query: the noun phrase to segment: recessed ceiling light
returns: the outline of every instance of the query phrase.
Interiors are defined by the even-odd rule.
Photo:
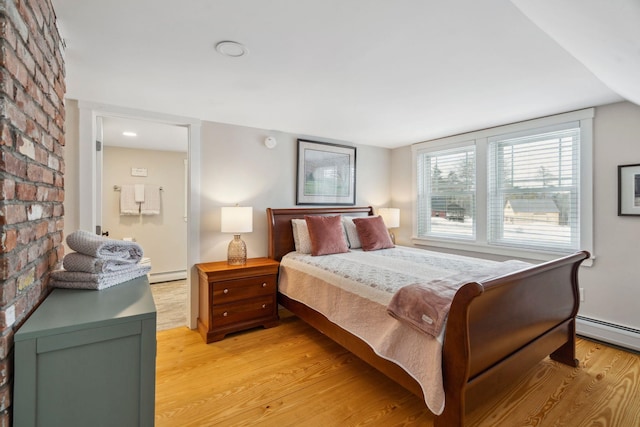
[[[248,50],[245,46],[240,43],[233,41],[224,41],[217,43],[215,47],[218,52],[223,55],[231,57],[240,57],[248,54]]]
[[[130,131],[126,131],[122,132],[122,135],[129,137],[133,137],[137,136],[137,133]]]

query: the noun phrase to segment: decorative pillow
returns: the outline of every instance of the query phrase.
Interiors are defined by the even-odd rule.
[[[355,224],[353,222],[354,217],[342,217],[344,227],[347,237],[350,249],[357,249],[361,248],[361,244]]]
[[[311,242],[311,254],[314,256],[348,252],[348,246],[345,237],[341,216],[305,216]]]
[[[306,221],[303,219],[291,219],[292,225],[293,235],[296,252],[306,254],[311,254],[311,241]]]
[[[373,216],[375,217],[359,218],[354,218],[353,221],[356,227],[363,250],[370,251],[395,247],[381,216]]]

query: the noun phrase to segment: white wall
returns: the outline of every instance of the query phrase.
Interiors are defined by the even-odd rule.
[[[580,286],[584,288],[585,301],[581,303],[580,315],[624,326],[640,329],[640,311],[637,306],[640,299],[640,277],[637,266],[640,259],[640,217],[617,217],[617,165],[640,163],[640,106],[625,102],[596,107],[594,122],[594,243],[596,259],[592,267],[582,267],[580,271]],[[411,245],[413,211],[412,206],[413,196],[412,161],[411,146],[393,149],[391,156],[391,206],[401,208],[401,227],[395,233],[398,244]],[[474,254],[478,256],[487,257],[486,255]]]
[[[250,206],[254,208],[253,232],[241,236],[247,245],[248,257],[267,256],[267,246],[266,207],[281,208],[295,207],[297,138],[350,145],[346,142],[209,122],[203,122],[202,128],[201,165],[201,260],[206,261],[226,260],[227,245],[233,236],[220,232],[220,207],[233,205]],[[390,192],[390,150],[357,145],[356,162],[356,204],[378,207],[388,203]],[[266,136],[275,136],[278,142],[275,148],[269,149],[264,146],[263,142]]]
[[[627,102],[603,106],[597,108],[594,123],[594,239],[596,260],[592,268],[582,269],[580,278],[581,284],[585,289],[585,300],[581,308],[580,314],[589,317],[635,328],[640,329],[640,276],[639,272],[640,254],[640,217],[617,217],[617,166],[627,164],[640,164],[640,106]]]
[[[185,161],[188,153],[154,150],[145,150],[106,146],[103,151],[103,183],[102,230],[110,233],[109,237],[115,239],[132,238],[143,247],[145,257],[151,258],[152,263],[151,282],[181,279],[186,277],[187,261],[187,224],[184,219],[185,211]],[[120,191],[114,191],[114,185],[119,186],[125,184],[154,184],[162,186],[160,215],[120,215]],[[131,168],[143,168],[147,170],[147,177],[131,176]]]

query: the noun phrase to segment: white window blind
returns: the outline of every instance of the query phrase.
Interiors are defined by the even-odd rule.
[[[580,249],[580,122],[574,122],[545,128],[488,138],[488,223],[487,244],[553,252],[564,252]]]
[[[423,150],[418,154],[417,167],[417,185],[418,189],[417,204],[418,225],[417,229],[418,237],[441,237],[459,239],[473,239],[475,235],[475,192],[476,188],[475,163],[475,145],[471,142],[455,148],[436,151]]]

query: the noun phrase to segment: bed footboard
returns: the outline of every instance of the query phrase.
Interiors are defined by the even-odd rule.
[[[463,425],[465,405],[474,406],[488,389],[499,389],[513,383],[514,377],[520,376],[549,354],[553,359],[575,367],[575,317],[579,309],[578,269],[581,263],[591,255],[584,251],[481,283],[470,283],[463,286],[454,297],[449,315],[444,345],[443,366],[446,401],[444,413],[437,418],[436,426]]]

